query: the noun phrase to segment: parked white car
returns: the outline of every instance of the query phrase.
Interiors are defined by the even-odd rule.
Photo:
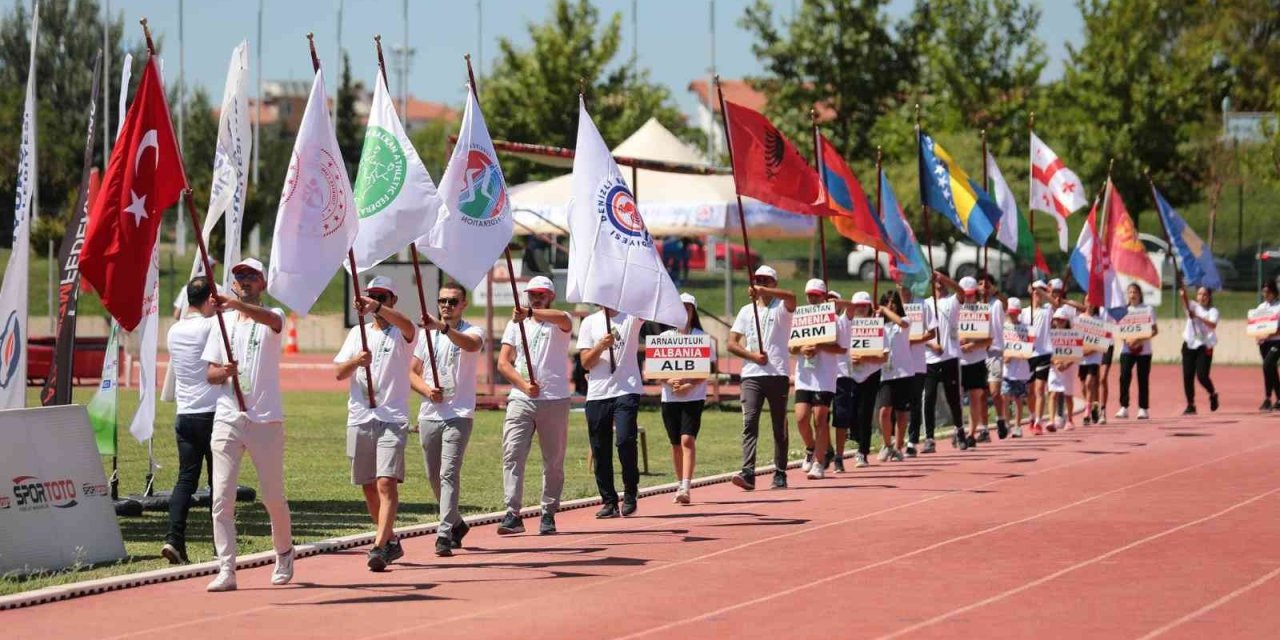
[[[932,247],[932,258],[935,265],[945,266],[949,274],[956,278],[976,275],[981,263],[982,249],[970,242],[957,242],[954,252],[948,254],[945,245],[937,244]],[[875,250],[870,247],[859,245],[847,255],[847,273],[865,281],[874,279]],[[993,247],[989,248],[989,260],[993,263],[992,273],[1000,280],[1015,263],[1013,256],[1003,249]],[[881,251],[879,261],[882,277],[887,277],[889,266],[889,255]],[[927,248],[922,247],[928,257]]]

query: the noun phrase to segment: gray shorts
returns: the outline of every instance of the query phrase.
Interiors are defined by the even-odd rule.
[[[408,423],[392,423],[374,419],[359,425],[349,425],[347,429],[347,452],[351,466],[351,482],[356,485],[365,485],[373,483],[379,478],[393,478],[402,483],[405,477],[405,448],[407,437]]]
[[[988,383],[1000,383],[1003,379],[1003,354],[990,355],[990,353],[986,359],[987,377]]]

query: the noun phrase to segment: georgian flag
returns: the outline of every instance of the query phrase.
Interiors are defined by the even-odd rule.
[[[1050,214],[1057,225],[1060,249],[1065,252],[1068,246],[1067,216],[1089,204],[1084,187],[1078,176],[1064,164],[1054,151],[1047,146],[1037,135],[1031,132],[1030,157],[1031,171],[1030,194],[1030,210]]]

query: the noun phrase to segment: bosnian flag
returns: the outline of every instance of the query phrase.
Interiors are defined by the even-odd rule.
[[[1083,185],[1078,176],[1064,164],[1054,151],[1033,133],[1031,133],[1030,158],[1031,162],[1030,210],[1046,213],[1053,217],[1057,225],[1060,247],[1063,252],[1068,250],[1066,217],[1087,205],[1088,201]]]

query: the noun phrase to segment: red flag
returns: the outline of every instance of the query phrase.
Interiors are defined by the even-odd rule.
[[[1109,201],[1109,209],[1106,215],[1107,251],[1103,259],[1109,259],[1110,265],[1118,273],[1146,282],[1155,288],[1161,287],[1161,279],[1138,236],[1136,228],[1118,192],[1112,185]]]
[[[833,212],[832,223],[841,235],[857,243],[870,246],[880,251],[890,252],[889,244],[883,240],[885,234],[871,208],[870,203],[856,176],[835,147],[823,136],[819,134],[821,184],[827,206]]]
[[[134,101],[129,108],[106,171],[101,190],[90,211],[80,259],[80,270],[84,279],[98,291],[104,306],[125,330],[133,330],[141,321],[146,277],[163,212],[177,202],[185,183],[184,173],[155,59],[151,58],[147,63]]]
[[[750,109],[725,101],[725,112],[733,154],[733,168],[737,192],[790,212],[813,215],[832,215],[827,207],[818,175],[788,139],[761,114]]]

